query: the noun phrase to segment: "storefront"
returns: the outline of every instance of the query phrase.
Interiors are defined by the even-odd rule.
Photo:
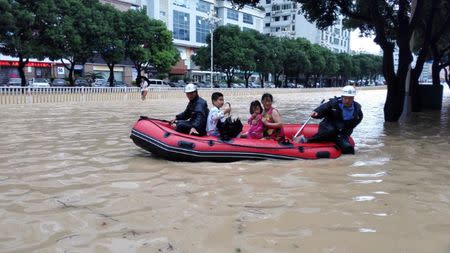
[[[26,64],[24,70],[27,81],[28,80],[35,77],[50,78],[52,75],[52,63],[31,61]],[[8,82],[9,78],[16,78],[20,77],[18,69],[19,63],[18,61],[10,60],[0,60],[0,85]]]

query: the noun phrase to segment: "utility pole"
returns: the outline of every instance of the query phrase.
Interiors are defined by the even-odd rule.
[[[217,17],[215,12],[214,10],[209,12],[208,13],[208,17],[203,19],[208,22],[209,25],[210,35],[211,50],[210,55],[210,76],[211,88],[213,88],[214,87],[213,82],[213,40],[214,31],[216,27],[217,24],[221,19]]]

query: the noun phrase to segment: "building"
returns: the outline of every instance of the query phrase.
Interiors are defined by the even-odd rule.
[[[141,6],[141,0],[100,0],[99,2],[106,4],[109,4],[113,6],[117,9],[122,11],[126,11],[130,9],[139,9]]]
[[[205,0],[192,1],[190,0],[141,0],[141,4],[147,11],[148,17],[161,20],[166,23],[168,28],[173,34],[173,41],[180,54],[181,59],[171,72],[172,75],[189,75],[193,81],[205,81],[209,71],[200,71],[198,67],[191,61],[191,57],[197,49],[206,45],[206,39],[210,31],[211,25],[208,20],[209,13],[214,12],[219,20],[217,25],[224,25],[231,24],[238,25],[242,30],[251,29],[263,32],[263,23],[264,13],[261,9],[246,6],[240,10],[229,1]]]
[[[341,18],[332,26],[324,30],[319,30],[314,23],[307,21],[305,17],[301,14],[300,9],[301,5],[292,0],[266,0],[260,2],[265,9],[264,28],[264,33],[273,36],[295,38],[305,38],[311,42],[311,43],[318,44],[327,48],[334,52],[339,53],[341,52],[350,53],[350,29],[343,29],[342,18]]]

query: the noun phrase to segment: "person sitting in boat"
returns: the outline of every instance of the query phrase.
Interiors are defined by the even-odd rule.
[[[199,96],[196,85],[192,83],[190,83],[185,86],[184,91],[189,102],[184,112],[183,112],[175,116],[177,117],[171,121],[172,124],[175,123],[175,129],[177,132],[202,136],[206,135],[206,126],[207,118],[209,111],[207,103],[204,99]]]
[[[270,93],[266,93],[262,95],[261,101],[263,105],[264,109],[263,113],[262,122],[264,125],[264,129],[263,134],[264,138],[277,140],[284,141],[285,135],[283,130],[283,126],[280,115],[277,109],[272,107],[273,97]]]
[[[231,109],[231,107],[227,107],[222,111],[219,109],[223,107],[224,103],[224,98],[222,93],[218,92],[214,92],[211,97],[213,107],[210,111],[208,115],[207,122],[207,126],[206,128],[208,137],[209,136],[220,136],[220,134],[217,127],[217,124],[219,120],[224,121],[225,114],[230,113]]]
[[[262,115],[263,109],[261,103],[257,100],[253,100],[255,101],[251,102],[249,112],[250,110],[250,116],[248,120],[248,123],[250,127],[248,131],[242,135],[240,136],[243,138],[255,139],[259,139],[263,138],[264,125],[262,121]]]
[[[341,98],[334,97],[327,102],[314,109],[310,116],[317,119],[323,119],[320,123],[318,132],[310,138],[306,138],[302,135],[300,138],[300,142],[304,143],[327,142],[331,141],[336,143],[342,149],[342,153],[347,154],[354,154],[354,147],[349,143],[349,138],[352,133],[354,128],[363,120],[363,114],[361,109],[361,105],[354,100],[356,93],[355,87],[348,85],[342,89]]]

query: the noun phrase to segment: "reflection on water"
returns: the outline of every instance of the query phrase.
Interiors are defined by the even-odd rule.
[[[450,212],[449,119],[450,95],[446,89],[443,112],[416,113],[404,123],[384,123],[382,110],[386,92],[382,90],[359,91],[357,99],[363,106],[364,119],[353,135],[357,145],[357,155],[332,160],[266,161],[244,161],[226,164],[169,162],[155,157],[135,146],[129,138],[130,128],[140,114],[169,119],[184,108],[186,101],[177,99],[142,101],[23,105],[2,106],[0,112],[2,133],[0,137],[0,252],[319,252],[450,252]],[[303,122],[322,99],[335,96],[331,90],[275,95],[275,101],[285,122]],[[245,119],[250,101],[259,97],[224,98],[231,102],[234,114]],[[203,91],[201,95],[209,99],[209,93]]]

